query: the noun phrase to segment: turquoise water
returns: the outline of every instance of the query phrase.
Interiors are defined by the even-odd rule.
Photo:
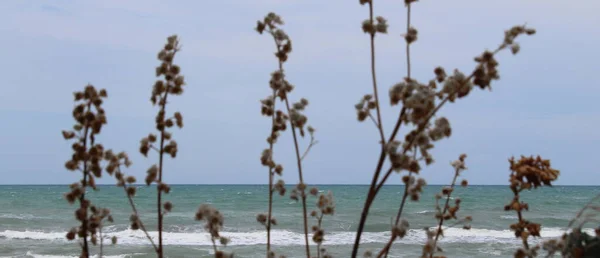
[[[167,197],[174,205],[173,212],[165,217],[165,249],[168,257],[211,257],[212,249],[208,236],[201,225],[193,219],[197,207],[203,203],[210,203],[225,215],[225,229],[222,235],[231,237],[231,243],[225,250],[232,251],[239,257],[264,257],[266,234],[264,228],[256,222],[256,214],[267,210],[267,187],[263,185],[175,185]],[[78,245],[65,239],[65,233],[75,224],[74,209],[61,197],[69,186],[0,186],[0,257],[76,257]],[[515,212],[505,212],[502,207],[511,200],[511,194],[506,186],[471,186],[457,189],[452,195],[462,199],[460,216],[472,215],[473,219],[471,231],[457,228],[446,229],[440,245],[449,257],[510,257],[519,244],[508,229],[508,225],[516,221]],[[530,211],[524,214],[525,218],[543,224],[542,237],[555,237],[560,235],[568,222],[583,205],[600,191],[600,187],[558,186],[553,188],[545,188],[526,193],[521,197],[530,204]],[[101,186],[99,191],[90,193],[90,198],[96,205],[111,209],[115,222],[105,225],[104,232],[107,237],[117,236],[119,243],[111,246],[109,238],[105,240],[104,254],[108,257],[153,257],[152,250],[141,231],[132,231],[127,227],[131,211],[122,189],[111,186]],[[318,189],[333,192],[336,204],[336,215],[325,218],[326,240],[324,246],[336,257],[349,257],[361,209],[364,203],[367,186],[345,185],[322,185]],[[434,195],[442,186],[427,186],[419,202],[409,202],[405,210],[405,218],[409,221],[411,230],[406,238],[395,243],[390,257],[417,257],[425,240],[423,228],[435,226],[436,222],[433,217]],[[274,214],[279,224],[273,228],[274,250],[289,257],[303,257],[301,204],[284,197],[276,197],[274,201]],[[379,250],[389,238],[390,219],[395,216],[403,190],[403,186],[387,186],[382,189],[370,213],[361,250]],[[140,186],[135,201],[145,223],[151,234],[155,237],[155,187]],[[311,197],[309,207],[315,207],[315,198]]]

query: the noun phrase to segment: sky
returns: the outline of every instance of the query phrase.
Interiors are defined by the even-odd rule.
[[[368,17],[368,8],[355,1],[337,0],[275,0],[165,1],[151,0],[55,1],[25,0],[0,2],[0,70],[3,78],[0,95],[0,184],[67,184],[77,181],[80,176],[63,168],[71,154],[70,143],[62,139],[60,131],[72,127],[73,93],[89,83],[108,91],[109,97],[104,103],[109,121],[98,140],[107,148],[129,152],[133,165],[125,172],[143,178],[148,167],[158,160],[156,154],[145,158],[138,152],[140,139],[153,131],[156,109],[149,100],[155,76],[156,56],[169,35],[180,35],[182,50],[174,61],[181,66],[187,82],[184,94],[170,99],[168,111],[181,111],[185,128],[172,132],[179,145],[178,158],[166,160],[164,180],[173,184],[262,184],[268,182],[267,170],[259,162],[271,121],[260,114],[260,100],[270,93],[268,83],[270,75],[277,67],[272,39],[253,31],[257,21],[269,12],[279,13],[287,24],[283,27],[292,39],[294,48],[285,67],[287,77],[296,87],[290,99],[307,98],[310,102],[306,112],[309,124],[315,127],[318,142],[304,161],[304,179],[309,184],[369,184],[379,153],[377,132],[372,123],[358,123],[353,105],[365,94],[371,93],[369,39],[361,30],[361,22]],[[600,173],[597,163],[600,140],[600,109],[598,80],[600,33],[600,1],[518,0],[493,1],[471,0],[438,1],[422,0],[412,6],[412,23],[419,31],[419,38],[411,47],[412,76],[425,83],[432,78],[435,66],[470,71],[475,65],[473,58],[486,49],[493,49],[502,41],[504,30],[514,25],[526,24],[538,30],[535,36],[518,38],[522,50],[516,57],[505,51],[498,55],[501,80],[494,82],[492,91],[475,90],[466,98],[447,106],[438,114],[449,119],[453,129],[451,138],[440,141],[432,153],[436,162],[422,170],[421,175],[431,184],[448,184],[453,174],[449,162],[466,152],[468,170],[462,175],[473,184],[507,184],[509,172],[507,159],[512,156],[540,154],[562,172],[556,185],[600,185]],[[377,71],[385,130],[389,135],[400,108],[389,106],[387,91],[406,76],[405,43],[401,35],[405,31],[406,10],[402,0],[375,0],[375,14],[385,17],[389,23],[389,34],[376,36]],[[284,178],[288,184],[298,182],[291,135],[288,130],[275,147],[275,159],[284,165]],[[105,175],[99,183],[113,184],[115,180]],[[400,184],[400,176],[394,175],[388,183]],[[307,147],[308,139],[302,139],[301,148]]]

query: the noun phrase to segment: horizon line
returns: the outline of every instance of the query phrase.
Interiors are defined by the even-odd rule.
[[[200,183],[196,184],[188,183],[179,184],[175,183],[176,184],[168,184],[174,186],[232,186],[263,186],[269,184],[249,184],[245,183],[235,184],[220,183],[212,184]],[[6,184],[0,183],[0,186],[68,186],[72,184]],[[311,184],[318,186],[371,186],[368,184],[347,184],[332,183],[328,184]],[[584,184],[555,184],[551,186],[585,186],[587,187],[600,186],[600,185]],[[467,186],[509,186],[509,184],[470,184]],[[449,184],[428,184],[425,186],[445,186]],[[114,184],[97,184],[97,186],[117,186]],[[387,184],[383,186],[402,186],[405,184]],[[138,186],[146,186],[146,184],[132,184]],[[285,184],[288,185],[296,185],[294,184]]]

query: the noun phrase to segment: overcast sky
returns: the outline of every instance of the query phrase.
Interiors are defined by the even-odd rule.
[[[281,14],[286,23],[285,29],[293,39],[294,49],[286,66],[287,77],[296,87],[291,98],[305,97],[311,101],[307,111],[309,122],[316,128],[319,142],[305,160],[305,179],[308,183],[368,184],[378,157],[378,135],[372,123],[358,123],[353,106],[363,95],[370,92],[369,40],[359,26],[368,15],[368,8],[353,0],[255,0],[183,1],[131,0],[75,1],[69,0],[41,1],[24,0],[0,2],[0,73],[3,79],[0,94],[0,184],[60,184],[74,182],[79,176],[64,169],[64,163],[71,155],[70,144],[62,139],[60,131],[72,127],[72,93],[89,83],[108,90],[109,98],[105,103],[109,121],[99,140],[108,148],[128,151],[134,164],[127,172],[142,177],[156,156],[146,159],[138,152],[139,140],[153,130],[153,117],[157,110],[149,101],[158,53],[168,35],[179,34],[183,49],[176,59],[188,81],[184,95],[172,98],[167,110],[183,112],[185,127],[173,132],[180,149],[177,159],[166,161],[164,181],[171,183],[211,184],[216,183],[267,183],[267,171],[259,162],[260,153],[265,148],[270,120],[260,115],[260,100],[269,94],[269,74],[277,67],[272,39],[253,31],[256,21],[271,11]],[[474,66],[473,58],[484,50],[495,48],[502,39],[504,30],[514,25],[526,23],[538,31],[535,36],[520,38],[521,52],[516,57],[505,51],[498,56],[501,80],[494,83],[492,92],[476,90],[465,99],[447,106],[440,114],[449,118],[453,129],[452,138],[438,142],[433,153],[436,163],[421,172],[430,184],[447,184],[453,174],[449,162],[462,153],[468,153],[466,177],[474,184],[506,184],[509,172],[507,159],[513,155],[540,154],[561,170],[560,184],[599,184],[598,154],[600,118],[599,86],[600,1],[520,0],[491,1],[475,0],[423,0],[413,5],[413,24],[419,31],[419,38],[412,48],[413,75],[423,82],[433,77],[433,68],[440,65],[451,71],[455,68],[470,71]],[[390,132],[400,108],[389,106],[387,95],[388,88],[406,75],[404,42],[401,36],[405,27],[406,13],[402,0],[375,0],[375,12],[389,20],[389,35],[376,36],[377,66],[386,132]],[[285,165],[285,179],[290,183],[297,182],[291,137],[285,135],[276,146],[276,159]],[[113,179],[105,178],[101,183],[113,183]],[[399,175],[389,181],[399,183]]]

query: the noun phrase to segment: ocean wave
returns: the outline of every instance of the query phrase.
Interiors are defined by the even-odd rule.
[[[415,212],[415,214],[434,214],[435,212],[436,211],[426,210],[422,210],[424,211]]]
[[[16,214],[8,213],[6,214],[0,214],[0,218],[5,219],[12,219],[25,220],[40,219],[44,219],[48,217],[46,217],[36,216],[32,214]]]
[[[439,241],[450,243],[486,243],[490,242],[505,243],[519,243],[512,231],[508,230],[475,229],[467,230],[452,228],[444,230],[444,237]],[[212,244],[207,232],[183,233],[165,232],[164,237],[164,244],[171,245],[208,246]],[[65,232],[50,232],[22,231],[4,230],[0,235],[8,239],[25,240],[66,241]],[[222,236],[230,237],[232,246],[266,245],[266,231],[256,231],[254,232],[222,232]],[[128,245],[145,245],[149,243],[142,231],[124,230],[105,234],[104,242],[110,245],[110,238],[116,235],[119,244]],[[304,240],[304,234],[285,230],[273,230],[271,234],[272,244],[283,246],[303,245]],[[350,245],[354,243],[355,232],[344,231],[328,232],[325,236],[325,243],[329,245]],[[364,232],[362,243],[386,243],[390,236],[389,232]],[[425,240],[424,230],[410,230],[403,242],[407,244],[422,244]],[[559,237],[563,234],[563,230],[559,228],[542,228],[542,238],[550,238]],[[148,232],[153,238],[157,238],[157,232]],[[586,229],[587,232],[592,233],[594,229]]]

